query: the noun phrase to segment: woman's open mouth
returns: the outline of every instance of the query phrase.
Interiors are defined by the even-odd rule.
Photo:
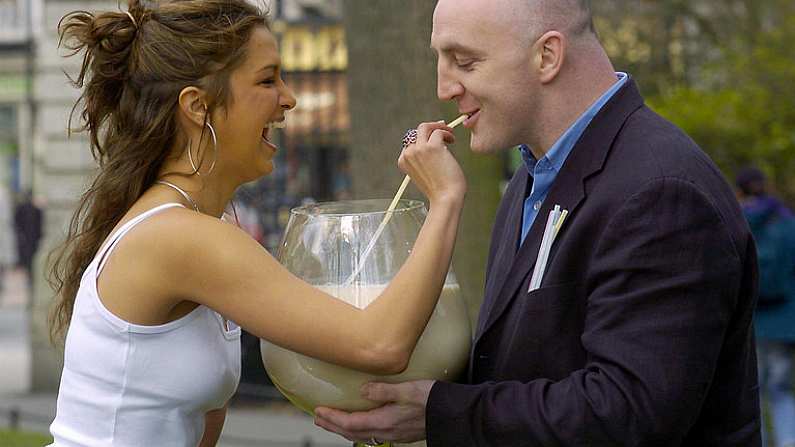
[[[270,133],[271,129],[281,129],[286,127],[286,124],[284,120],[279,121],[274,121],[269,123],[264,127],[262,131],[261,136],[263,142],[275,151],[279,148],[270,140]]]

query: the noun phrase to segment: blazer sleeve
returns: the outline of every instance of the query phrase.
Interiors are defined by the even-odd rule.
[[[694,184],[677,178],[662,178],[649,181],[620,205],[599,238],[585,278],[587,307],[581,342],[587,353],[587,364],[561,381],[539,379],[526,382],[495,382],[472,385],[437,382],[432,388],[426,410],[428,446],[585,446],[676,445],[695,422],[709,387],[738,299],[743,268],[739,253],[720,212]]]

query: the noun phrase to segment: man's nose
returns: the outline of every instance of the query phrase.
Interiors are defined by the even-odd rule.
[[[439,99],[444,101],[453,100],[463,95],[464,89],[461,83],[454,77],[439,63],[437,70],[437,95]]]

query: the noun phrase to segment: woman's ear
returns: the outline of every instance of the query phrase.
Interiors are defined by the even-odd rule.
[[[566,56],[567,42],[565,35],[557,31],[549,31],[541,36],[536,42],[534,46],[536,53],[534,59],[535,68],[538,73],[540,81],[545,84],[553,81],[560,71]]]
[[[182,116],[198,126],[203,128],[208,111],[207,110],[205,95],[202,90],[194,86],[185,87],[180,93],[179,98],[179,109]]]

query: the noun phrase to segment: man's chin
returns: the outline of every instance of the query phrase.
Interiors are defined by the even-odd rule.
[[[489,154],[495,154],[502,151],[503,148],[497,146],[481,139],[479,139],[473,134],[471,134],[470,141],[470,149],[473,153],[486,155]]]
[[[478,139],[473,132],[470,136],[470,148],[471,152],[481,154],[488,153],[482,143],[484,143]]]

